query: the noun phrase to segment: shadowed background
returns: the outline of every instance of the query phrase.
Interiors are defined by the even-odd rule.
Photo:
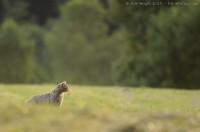
[[[147,6],[139,4],[137,0],[85,0],[87,1],[76,0],[0,0],[0,83],[39,83],[58,82],[65,80],[73,84],[102,85],[115,85],[138,86],[186,88],[199,88],[200,84],[200,24],[200,5],[194,3],[199,1],[183,1],[190,2],[191,5],[173,5],[168,2],[175,3],[176,0],[159,1],[153,0],[148,0],[152,4]],[[145,4],[146,0],[139,0]]]

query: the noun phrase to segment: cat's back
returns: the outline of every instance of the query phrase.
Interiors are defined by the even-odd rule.
[[[29,98],[26,103],[48,103],[50,99],[50,93],[47,93],[43,94],[35,95]]]

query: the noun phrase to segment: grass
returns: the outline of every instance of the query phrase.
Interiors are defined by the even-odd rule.
[[[111,87],[78,86],[70,86],[70,94],[66,94],[62,107],[58,108],[54,106],[42,104],[43,105],[25,105],[25,101],[31,96],[37,94],[44,93],[51,90],[55,85],[2,85],[0,87],[1,92],[0,95],[0,131],[9,132],[39,132],[44,131],[53,132],[57,131],[62,132],[186,132],[190,131],[195,132],[200,132],[200,90],[185,90],[163,89],[139,88]]]

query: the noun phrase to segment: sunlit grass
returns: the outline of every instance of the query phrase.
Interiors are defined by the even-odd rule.
[[[200,131],[200,90],[185,90],[163,89],[137,88],[113,87],[76,86],[70,84],[70,93],[65,95],[65,98],[61,109],[54,106],[42,104],[43,105],[25,105],[25,101],[32,95],[44,93],[49,91],[55,87],[55,85],[0,85],[1,94],[0,95],[0,131],[11,131],[15,132],[32,131],[47,131],[51,132],[58,131],[65,131],[75,132],[77,131],[84,132],[127,131],[175,131]]]

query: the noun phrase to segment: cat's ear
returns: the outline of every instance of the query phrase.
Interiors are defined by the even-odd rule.
[[[61,82],[64,84],[67,84],[67,82],[65,81]]]

